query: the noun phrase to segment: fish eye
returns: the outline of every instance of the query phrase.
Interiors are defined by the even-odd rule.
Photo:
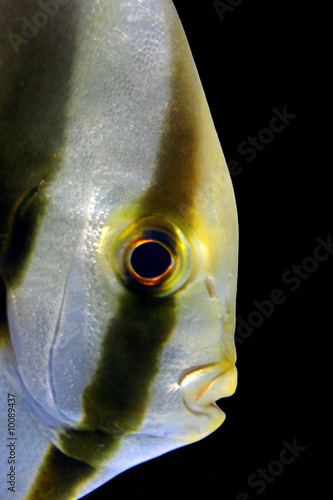
[[[166,296],[176,292],[188,282],[195,268],[195,262],[193,245],[185,234],[185,230],[166,217],[162,216],[143,216],[121,227],[111,228],[102,239],[104,268],[112,282],[111,286],[120,283],[124,288],[133,292],[154,297]]]
[[[130,257],[129,268],[135,278],[139,281],[146,285],[155,285],[163,280],[172,270],[174,262],[170,249],[166,246],[158,241],[150,240],[139,240],[132,250]]]

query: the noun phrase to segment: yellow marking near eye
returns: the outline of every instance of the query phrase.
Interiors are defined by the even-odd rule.
[[[192,228],[181,218],[173,212],[165,210],[157,210],[153,216],[146,214],[154,209],[146,206],[132,204],[115,213],[111,213],[103,231],[101,235],[99,250],[100,260],[103,271],[109,283],[115,288],[120,282],[125,288],[139,293],[157,297],[167,296],[176,292],[193,279],[203,264],[203,254],[201,250],[201,244]],[[144,266],[137,266],[131,261],[135,250],[149,243],[159,245],[161,252],[167,252],[169,257],[165,266],[156,265],[156,273],[152,272],[154,266],[149,264],[149,260],[143,255],[148,272],[141,272]]]

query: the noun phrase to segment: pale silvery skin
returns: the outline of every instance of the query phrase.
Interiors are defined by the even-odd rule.
[[[0,261],[7,292],[7,315],[11,342],[2,341],[0,389],[3,402],[8,392],[15,393],[21,421],[16,430],[21,449],[26,450],[17,467],[20,474],[16,498],[59,498],[59,491],[76,500],[133,465],[202,438],[220,426],[226,416],[213,402],[234,392],[236,384],[234,333],[238,243],[236,206],[228,170],[182,27],[171,0],[103,0],[80,2],[58,2],[48,16],[48,24],[13,48],[13,37],[1,39],[3,73],[0,90],[6,91],[16,77],[23,82],[19,95],[21,109],[33,111],[17,115],[18,134],[14,136],[9,125],[6,138],[10,143],[3,162],[8,190],[17,187],[17,200],[30,189],[37,188],[17,208],[14,220],[27,217],[24,203],[33,207],[33,242],[19,259],[9,244]],[[115,274],[113,245],[127,227],[150,215],[169,222],[185,239],[178,249],[188,258],[179,288],[169,288],[165,296],[140,298],[140,291],[126,291],[126,285]],[[90,466],[79,473],[75,484],[57,482],[57,476],[47,460],[51,442],[65,454]],[[42,7],[21,2],[16,11],[7,0],[0,5],[1,27],[10,34],[22,27],[21,18],[31,19]],[[9,165],[15,164],[26,144],[45,154],[46,160],[35,160],[36,179],[25,168],[16,178]],[[0,117],[8,116],[8,100],[1,103]],[[57,493],[48,489],[42,476],[57,485]],[[9,498],[8,487],[4,485],[0,498]],[[22,67],[29,56],[30,68]],[[6,424],[6,414],[1,420],[1,426]]]

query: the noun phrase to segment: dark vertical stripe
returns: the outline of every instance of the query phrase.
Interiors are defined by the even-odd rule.
[[[4,283],[1,277],[0,278],[0,350],[4,345],[9,343],[9,337],[7,317],[6,304],[6,291]]]
[[[79,484],[91,476],[95,471],[88,465],[65,455],[51,444],[44,461],[44,469],[40,471],[34,484],[25,500],[47,500],[51,499],[64,500],[72,500],[75,491]],[[43,471],[52,471],[52,474],[48,474]]]
[[[160,299],[145,298],[129,293],[119,299],[119,306],[107,330],[102,347],[102,354],[92,381],[83,394],[83,404],[84,412],[83,425],[96,432],[74,432],[79,439],[73,439],[73,432],[69,430],[62,439],[62,448],[66,453],[99,469],[112,452],[116,450],[121,438],[124,434],[136,431],[142,423],[149,400],[150,387],[160,368],[159,362],[163,348],[172,333],[176,321],[175,308],[175,299],[171,297]],[[104,447],[99,447],[102,442]]]
[[[27,264],[29,256],[31,256],[34,243],[37,235],[39,223],[45,213],[47,204],[45,195],[43,191],[43,184],[38,187],[30,190],[20,200],[10,220],[8,236],[6,239],[2,254],[0,257],[0,266],[3,270],[3,276],[5,277],[7,285],[10,285],[13,281],[23,277],[23,269]]]
[[[159,370],[159,361],[163,347],[172,333],[176,321],[175,308],[175,299],[171,297],[157,300],[144,298],[130,293],[124,295],[119,301],[119,307],[109,325],[102,347],[102,354],[96,371],[91,383],[84,392],[83,397],[84,416],[82,424],[88,430],[65,430],[60,437],[61,451],[57,452],[53,447],[45,457],[32,487],[26,500],[55,500],[76,498],[75,493],[78,487],[93,478],[117,450],[123,436],[137,429],[143,420],[149,400],[150,387]]]
[[[59,152],[64,140],[66,117],[66,109],[71,91],[70,85],[73,59],[75,52],[75,31],[74,26],[78,0],[71,0],[68,5],[60,6],[58,13],[52,17],[47,14],[47,23],[36,30],[30,38],[24,37],[22,17],[32,22],[36,14],[43,9],[35,2],[21,0],[0,5],[0,183],[0,234],[7,234],[10,215],[22,195],[39,184],[42,179],[50,182],[60,167],[61,160]],[[10,34],[19,36],[27,42],[19,45],[16,53],[8,38]],[[0,250],[3,242],[0,238]]]
[[[142,206],[148,206],[152,211],[156,206],[159,210],[163,208],[187,215],[187,219],[191,223],[191,213],[202,171],[202,165],[199,165],[197,157],[200,140],[200,103],[198,99],[198,91],[200,87],[192,57],[187,45],[180,22],[175,22],[170,40],[171,46],[172,70],[170,76],[171,93],[168,112],[164,124],[164,131],[157,160],[157,167],[154,173],[151,186],[142,199]]]

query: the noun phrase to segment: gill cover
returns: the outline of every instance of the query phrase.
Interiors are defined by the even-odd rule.
[[[13,396],[11,415],[17,415],[13,433],[20,447],[20,460],[15,456],[14,486],[18,499],[78,499],[131,466],[207,436],[221,424],[225,417],[214,401],[232,394],[236,387],[234,332],[238,239],[236,207],[230,178],[204,95],[180,21],[170,0],[131,0],[16,2],[5,0],[0,4],[1,42],[0,115],[1,147],[1,239],[0,270],[6,289],[0,288],[0,386],[2,402]],[[47,17],[47,26],[34,29],[33,21]],[[2,485],[1,498],[11,498],[7,483]],[[6,414],[1,416],[1,432],[8,433]],[[2,475],[10,464],[2,465]]]

